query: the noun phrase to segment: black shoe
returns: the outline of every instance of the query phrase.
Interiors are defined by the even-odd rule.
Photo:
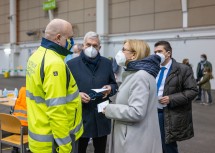
[[[18,148],[17,147],[13,147],[13,151],[12,149],[11,153],[19,153],[18,150]]]

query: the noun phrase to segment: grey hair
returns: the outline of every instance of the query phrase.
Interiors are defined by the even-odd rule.
[[[91,39],[95,39],[96,37],[99,41],[99,45],[100,43],[100,37],[99,36],[96,32],[90,31],[86,33],[84,37],[84,42],[88,41],[86,40],[90,38]]]

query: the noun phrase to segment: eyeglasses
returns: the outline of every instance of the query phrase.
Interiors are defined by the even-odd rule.
[[[125,51],[131,52],[135,52],[134,51],[126,49],[123,47],[122,49],[123,53]]]
[[[92,92],[88,94],[92,101],[93,100],[97,100],[95,99],[100,98],[104,96],[102,93],[101,93]]]

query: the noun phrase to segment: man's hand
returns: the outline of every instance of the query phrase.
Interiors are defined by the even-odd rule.
[[[105,94],[104,95],[103,99],[104,98],[106,98],[111,92],[111,86],[110,85],[106,85],[101,88],[107,89],[109,90],[107,90],[101,93]]]
[[[166,96],[159,98],[159,102],[164,105],[166,105],[170,103],[169,98],[169,96]]]
[[[80,92],[80,95],[83,103],[87,103],[91,100],[90,99],[89,95],[83,92]]]

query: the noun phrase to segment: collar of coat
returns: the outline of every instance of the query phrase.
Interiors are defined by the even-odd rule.
[[[171,70],[169,74],[169,75],[173,73],[174,73],[179,70],[179,66],[175,59],[173,57],[172,59],[172,63]]]
[[[167,77],[165,83],[166,84],[176,75],[180,73],[180,67],[179,63],[177,63],[175,59],[172,58],[172,63],[170,72]]]
[[[49,40],[45,38],[42,38],[41,45],[42,47],[52,50],[57,53],[63,56],[66,56],[71,53],[65,48]]]

